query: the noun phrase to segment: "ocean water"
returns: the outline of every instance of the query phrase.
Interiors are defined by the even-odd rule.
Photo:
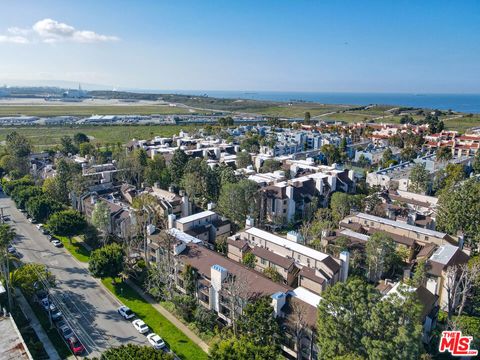
[[[238,98],[258,100],[283,101],[301,101],[331,104],[366,105],[373,104],[424,108],[444,110],[450,110],[468,113],[480,113],[480,94],[418,94],[396,93],[339,93],[317,92],[291,92],[255,91],[226,91],[176,90],[171,93],[195,95],[207,95],[211,97],[228,98]]]

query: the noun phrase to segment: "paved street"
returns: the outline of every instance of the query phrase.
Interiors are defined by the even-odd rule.
[[[102,287],[87,271],[85,265],[80,263],[75,259],[63,248],[55,248],[48,240],[34,225],[28,222],[25,216],[17,210],[13,201],[0,192],[0,207],[4,207],[4,214],[9,215],[11,219],[9,223],[15,227],[18,235],[15,246],[22,257],[22,262],[32,262],[46,264],[51,272],[56,276],[57,286],[53,291],[53,297],[57,299],[59,306],[86,347],[90,356],[98,356],[100,352],[111,346],[128,343],[147,344],[146,338],[135,330],[129,321],[123,320],[116,311],[119,305],[116,299]]]

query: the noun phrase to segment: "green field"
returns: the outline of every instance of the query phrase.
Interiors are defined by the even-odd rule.
[[[303,118],[306,111],[310,112],[311,116],[314,117],[320,115],[345,109],[345,107],[338,105],[329,105],[311,104],[306,103],[306,104],[281,105],[273,106],[259,107],[245,108],[238,112],[247,113],[261,114],[266,116],[283,117],[296,117]]]
[[[469,129],[473,127],[480,127],[480,114],[478,114],[471,116],[463,116],[463,117],[450,120],[444,120],[445,126],[448,130],[458,130],[456,131],[464,132]]]
[[[164,105],[4,105],[0,107],[0,116],[16,116],[21,115],[46,117],[67,115],[74,116],[109,115],[140,115],[163,114],[192,114],[188,109],[180,107],[172,107]],[[203,114],[210,112],[198,111]]]
[[[194,343],[181,331],[155,309],[152,305],[147,302],[135,291],[127,283],[116,283],[112,286],[112,278],[102,279],[102,283],[124,304],[134,311],[139,319],[140,317],[151,329],[162,337],[169,348],[177,354],[181,359],[206,360],[208,356],[199,346]]]
[[[89,136],[93,137],[92,142],[107,143],[115,144],[119,142],[123,144],[133,139],[149,139],[155,136],[164,136],[169,137],[175,134],[178,134],[180,130],[189,131],[196,128],[196,126],[190,125],[130,125],[100,125],[96,126],[88,125],[40,126],[16,127],[0,127],[0,141],[6,140],[6,135],[14,131],[24,135],[30,140],[37,150],[52,147],[60,143],[60,138],[66,135],[71,136],[78,132],[83,132]]]

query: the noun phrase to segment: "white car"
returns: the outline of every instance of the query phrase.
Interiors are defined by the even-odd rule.
[[[58,248],[63,246],[62,242],[60,240],[56,239],[54,240],[51,241],[51,242],[54,246]]]
[[[154,348],[155,349],[159,350],[163,349],[166,345],[162,338],[158,335],[156,333],[152,333],[146,336],[149,342]]]
[[[148,332],[149,331],[149,327],[146,325],[144,321],[140,319],[135,319],[137,320],[132,321],[132,324],[139,333],[144,334]]]
[[[131,309],[126,306],[121,306],[121,307],[117,309],[118,313],[123,317],[124,317],[124,319],[128,320],[134,317],[135,315],[135,314]]]
[[[38,230],[42,229],[43,225],[43,224],[40,223],[36,225],[37,229],[40,229]]]

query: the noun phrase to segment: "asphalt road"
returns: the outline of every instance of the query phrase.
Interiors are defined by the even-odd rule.
[[[148,344],[144,335],[139,334],[129,321],[125,320],[117,313],[117,309],[120,305],[117,300],[94,279],[88,272],[85,265],[80,263],[75,259],[63,248],[56,248],[49,241],[34,225],[27,221],[26,217],[16,207],[13,201],[0,192],[0,207],[4,208],[3,212],[10,217],[9,224],[14,226],[18,235],[14,244],[21,257],[21,261],[25,263],[30,262],[45,264],[55,277],[57,282],[56,286],[51,292],[57,304],[86,348],[89,357],[99,356],[102,351],[112,346],[129,343],[144,345]]]

